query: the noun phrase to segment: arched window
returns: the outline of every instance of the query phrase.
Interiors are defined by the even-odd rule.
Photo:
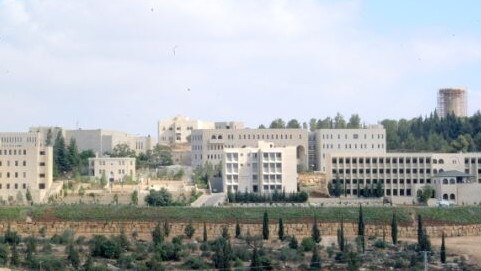
[[[222,135],[220,135],[219,134],[218,139],[222,139]]]
[[[433,159],[432,163],[435,164],[437,164],[437,159]]]
[[[456,182],[457,181],[453,178],[450,179],[450,184],[455,184]]]
[[[455,200],[455,194],[450,194],[450,200]]]
[[[212,135],[211,139],[216,139],[216,136],[214,135]]]
[[[444,164],[444,160],[442,159],[440,159],[439,162],[439,164]]]
[[[443,200],[448,200],[448,194],[443,194]]]
[[[436,174],[438,173],[437,169],[433,169],[433,173]]]
[[[443,184],[448,184],[448,182],[449,184],[448,179],[443,179]]]

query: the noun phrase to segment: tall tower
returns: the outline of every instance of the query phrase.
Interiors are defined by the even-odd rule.
[[[445,88],[439,90],[438,94],[437,105],[437,112],[440,117],[446,117],[449,113],[453,113],[456,117],[467,117],[467,97],[465,89],[457,88]]]

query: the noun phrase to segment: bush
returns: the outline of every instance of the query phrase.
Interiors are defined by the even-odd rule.
[[[7,264],[9,256],[10,250],[8,245],[4,244],[0,244],[0,265],[1,265],[5,266]]]
[[[282,202],[286,203],[290,202],[299,203],[305,203],[308,199],[308,194],[305,192],[299,192],[287,193],[283,191],[279,193],[277,190],[272,193],[264,193],[266,194],[257,193],[243,192],[237,191],[233,193],[229,191],[227,195],[229,203],[256,203],[277,202]]]
[[[33,255],[27,263],[30,268],[40,270],[51,271],[60,270],[64,268],[64,265],[62,261],[55,256],[50,254],[46,255]]]
[[[96,235],[91,241],[91,252],[92,256],[96,257],[100,257],[112,259],[118,259],[121,253],[121,247],[119,243],[113,240],[111,240],[104,236],[100,235]]]
[[[306,252],[308,251],[312,251],[314,247],[316,244],[314,240],[310,237],[307,237],[303,239],[301,243],[301,249]]]
[[[119,267],[123,270],[128,270],[133,268],[134,267],[133,262],[134,262],[134,258],[132,255],[122,254],[121,254],[119,258],[118,263]]]
[[[150,206],[169,206],[173,205],[173,202],[171,193],[164,188],[163,187],[160,191],[152,190],[150,190],[150,194],[145,197],[145,202]]]
[[[189,257],[188,257],[183,265],[186,268],[190,270],[200,270],[207,269],[208,267],[208,265],[200,258],[191,256]]]
[[[375,247],[381,249],[385,249],[387,247],[387,243],[384,241],[379,239],[377,240],[373,243],[374,248]]]
[[[303,258],[300,254],[296,249],[286,248],[282,248],[280,251],[279,256],[279,260],[283,261],[284,262],[298,262],[303,260]]]
[[[190,223],[185,227],[184,231],[185,235],[190,239],[192,238],[195,233],[195,229],[192,224],[193,223]]]
[[[251,257],[251,253],[249,251],[249,247],[247,246],[237,246],[233,247],[233,257],[241,260],[244,262],[248,262],[249,261]]]

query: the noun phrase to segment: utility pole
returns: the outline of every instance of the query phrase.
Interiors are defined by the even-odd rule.
[[[427,251],[421,251],[423,252],[424,260],[424,271],[428,271],[428,266],[427,255]]]

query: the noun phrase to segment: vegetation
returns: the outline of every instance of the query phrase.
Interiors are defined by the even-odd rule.
[[[286,193],[285,191],[279,192],[276,190],[272,193],[263,193],[265,194],[257,193],[250,193],[246,191],[244,193],[237,191],[234,193],[228,190],[227,196],[229,203],[263,203],[267,202],[274,203],[274,202],[279,203],[279,202],[284,203],[290,202],[295,203],[302,203],[308,201],[308,194],[305,192]]]
[[[278,227],[278,236],[279,240],[283,241],[285,238],[284,226],[282,218],[279,218]]]
[[[321,234],[318,223],[317,218],[315,218],[312,228],[311,233],[312,240],[316,242],[315,243],[319,244],[321,242],[322,238],[321,239]]]
[[[391,232],[392,242],[395,246],[397,244],[398,240],[398,234],[397,217],[397,213],[398,212],[394,211],[392,216],[391,227]]]
[[[268,240],[269,238],[269,222],[268,213],[266,209],[264,212],[263,218],[262,235],[264,240]]]
[[[417,199],[419,203],[426,205],[429,199],[433,197],[434,193],[434,189],[433,187],[429,185],[424,185],[417,193]]]
[[[363,253],[365,252],[365,226],[363,214],[363,210],[361,204],[359,208],[358,228],[358,236],[361,248]]]
[[[442,236],[440,252],[440,260],[443,264],[446,263],[446,252],[445,239],[445,235],[443,231]]]
[[[171,193],[166,189],[164,188],[160,188],[162,189],[158,191],[154,190],[150,190],[150,193],[144,199],[148,206],[169,206],[173,205],[173,201]]]

